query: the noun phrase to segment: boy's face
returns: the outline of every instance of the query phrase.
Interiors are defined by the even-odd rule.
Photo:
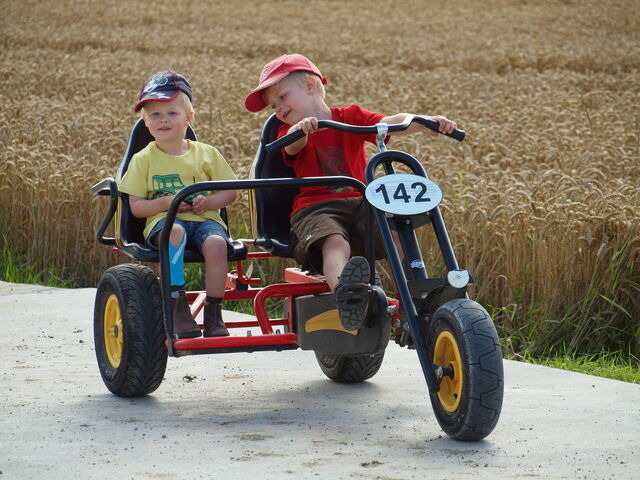
[[[154,139],[161,142],[183,140],[187,128],[193,116],[193,112],[188,112],[185,105],[184,99],[179,96],[170,102],[152,101],[145,103],[143,113],[145,123]]]
[[[286,77],[279,82],[264,91],[263,96],[267,105],[271,107],[279,120],[289,125],[292,125],[306,117],[314,116],[313,107],[313,94],[314,90],[311,84],[314,81],[308,77],[304,83],[290,80]]]

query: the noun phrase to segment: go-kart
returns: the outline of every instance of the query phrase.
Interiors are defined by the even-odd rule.
[[[264,125],[249,180],[198,182],[179,189],[167,213],[167,221],[160,235],[159,250],[148,249],[142,236],[144,221],[131,215],[127,194],[119,191],[117,181],[127,169],[132,156],[153,139],[141,119],[134,126],[116,178],[106,178],[90,188],[93,194],[110,197],[109,208],[96,233],[97,241],[139,262],[159,263],[159,276],[150,267],[134,263],[119,264],[106,270],[97,287],[94,315],[94,338],[98,366],[105,385],[115,395],[127,397],[145,396],[158,388],[162,382],[168,357],[202,354],[288,350],[292,349],[313,350],[323,374],[337,382],[363,382],[378,373],[391,338],[400,346],[416,349],[437,421],[447,434],[457,440],[480,440],[495,428],[502,408],[504,378],[500,344],[492,319],[481,305],[468,298],[467,287],[473,280],[467,271],[459,268],[438,205],[442,198],[442,190],[428,178],[420,162],[406,152],[386,150],[385,140],[389,133],[404,130],[414,121],[437,132],[437,122],[421,117],[408,117],[404,123],[392,125],[353,126],[326,120],[320,121],[320,128],[332,128],[355,134],[375,134],[379,151],[368,160],[366,184],[347,176],[294,178],[293,171],[283,161],[281,149],[301,137],[302,132],[294,132],[276,140],[280,122],[273,114]],[[372,269],[366,292],[369,307],[361,328],[349,331],[341,323],[333,294],[321,274],[292,267],[284,268],[283,282],[269,285],[252,276],[253,267],[245,268],[247,262],[293,257],[289,218],[292,202],[301,186],[353,186],[367,199],[367,230],[373,233],[376,223],[384,244],[395,293],[387,296],[375,271],[374,235],[367,235],[366,257]],[[255,319],[225,323],[231,336],[174,339],[170,293],[168,240],[180,203],[194,193],[223,189],[248,190],[254,239],[230,239],[227,259],[236,266],[228,275],[224,301],[253,300]],[[414,229],[431,224],[448,273],[445,277],[429,278]],[[202,291],[189,291],[187,296],[194,319],[202,309],[207,295]],[[283,305],[281,318],[270,318],[266,302],[279,299]],[[203,262],[200,252],[187,250],[184,262]],[[447,135],[461,141],[465,134],[459,130]],[[105,230],[113,223],[114,237],[105,237]],[[189,127],[186,137],[196,139],[195,132]],[[412,173],[395,173],[399,165]]]

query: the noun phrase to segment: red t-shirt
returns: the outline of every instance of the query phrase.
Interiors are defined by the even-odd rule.
[[[325,176],[349,176],[364,182],[364,173],[367,160],[364,143],[366,141],[376,144],[376,134],[367,135],[353,134],[346,133],[332,129],[321,129],[309,135],[305,148],[294,156],[290,156],[283,152],[284,161],[288,166],[292,167],[297,178]],[[351,187],[323,187],[303,187],[294,200],[292,214],[305,207],[327,199],[352,197],[361,195],[358,191]],[[385,115],[362,109],[355,105],[344,108],[331,108],[332,120],[353,125],[363,126],[377,124]],[[278,132],[278,137],[285,135],[291,126],[282,124]]]

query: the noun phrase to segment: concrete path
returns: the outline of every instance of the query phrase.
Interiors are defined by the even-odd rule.
[[[206,355],[169,359],[165,380],[157,391],[143,399],[121,399],[109,393],[100,378],[93,349],[92,315],[95,289],[60,289],[0,282],[0,407],[0,480],[93,479],[370,479],[393,480],[418,479],[640,479],[640,386],[544,367],[505,361],[505,396],[501,419],[493,433],[482,442],[462,443],[446,438],[436,422],[415,352],[390,345],[380,373],[360,385],[339,385],[323,376],[312,353],[300,351]]]

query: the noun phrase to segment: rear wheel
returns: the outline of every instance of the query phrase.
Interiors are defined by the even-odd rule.
[[[326,376],[334,381],[342,383],[357,383],[362,382],[372,377],[377,373],[381,366],[384,358],[384,353],[368,355],[348,356],[326,355],[316,352],[316,358],[321,369]]]
[[[466,299],[453,299],[437,309],[429,323],[427,337],[428,349],[436,375],[440,379],[439,390],[430,392],[431,402],[437,419],[442,429],[454,439],[468,441],[480,440],[492,432],[500,416],[503,398],[504,380],[501,350],[496,330],[492,320],[487,312],[479,303]]]
[[[122,264],[111,268],[105,272],[97,289],[94,312],[94,337],[97,362],[103,380],[108,389],[116,395],[126,397],[137,397],[146,395],[156,390],[162,381],[166,369],[167,353],[163,321],[160,285],[155,275],[149,267],[133,264]]]

